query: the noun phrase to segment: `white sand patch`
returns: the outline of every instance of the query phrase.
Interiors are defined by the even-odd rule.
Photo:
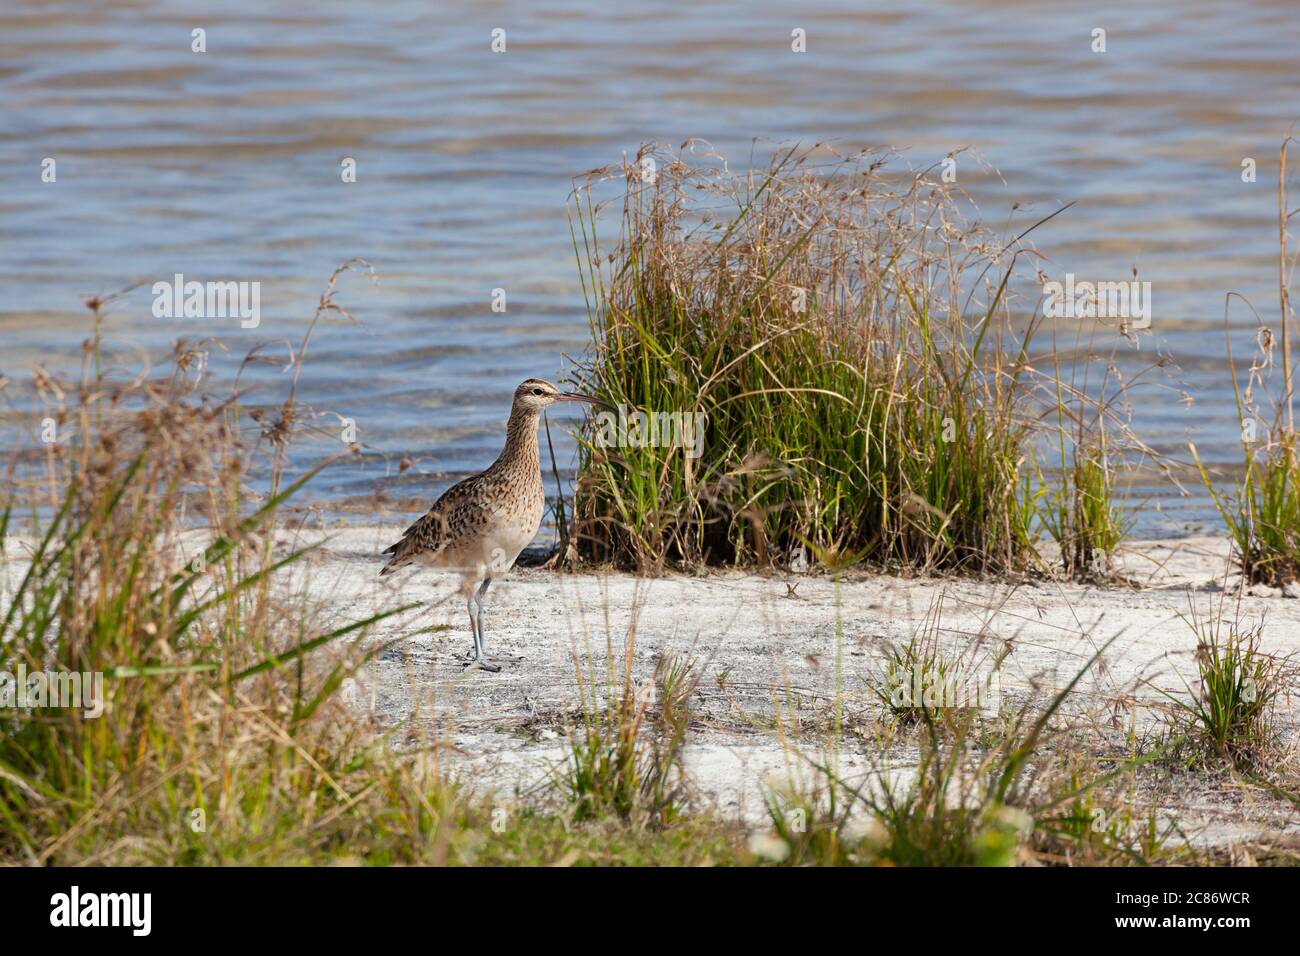
[[[808,765],[788,751],[789,733],[798,729],[797,746],[820,758],[836,747],[827,728],[837,700],[845,729],[836,754],[846,777],[861,779],[877,766],[907,766],[907,753],[880,754],[867,727],[882,711],[867,687],[889,646],[907,642],[940,604],[943,646],[974,660],[1011,648],[999,673],[1005,705],[1016,709],[1032,697],[1043,700],[1068,683],[1100,646],[1115,640],[1079,685],[1073,706],[1120,738],[1130,725],[1149,732],[1159,728],[1167,693],[1186,695],[1185,682],[1195,685],[1195,636],[1186,615],[1263,623],[1263,646],[1280,656],[1300,652],[1300,601],[1271,589],[1223,592],[1228,542],[1207,537],[1133,544],[1124,565],[1142,589],[1035,582],[1022,583],[900,578],[855,573],[838,582],[829,577],[723,573],[700,577],[674,574],[652,579],[618,573],[570,574],[519,568],[492,589],[484,623],[488,652],[505,665],[499,675],[463,670],[459,658],[471,646],[467,616],[453,577],[418,568],[379,582],[380,553],[400,527],[337,530],[305,572],[312,592],[326,596],[340,618],[354,619],[403,602],[420,601],[423,609],[381,624],[374,639],[402,638],[375,661],[356,693],[357,705],[413,736],[443,732],[456,747],[456,770],[479,789],[503,796],[543,786],[565,759],[562,735],[579,722],[581,706],[576,663],[601,676],[611,650],[619,661],[630,629],[635,633],[633,675],[648,686],[660,654],[695,660],[704,675],[693,701],[695,718],[685,764],[702,799],[723,813],[761,820],[764,792]],[[1243,800],[1233,785],[1210,792],[1188,773],[1185,799],[1169,809],[1189,834],[1219,842],[1297,824],[1288,808],[1255,795]],[[438,633],[403,637],[430,623],[450,627]],[[785,718],[786,745],[773,720],[779,707]]]

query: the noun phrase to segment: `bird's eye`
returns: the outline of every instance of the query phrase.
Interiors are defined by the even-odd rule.
[[[532,390],[534,395],[539,396],[543,395],[543,390],[539,388],[535,388]]]

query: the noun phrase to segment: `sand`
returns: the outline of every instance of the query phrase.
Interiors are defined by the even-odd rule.
[[[1228,543],[1215,537],[1132,543],[1122,561],[1137,588],[894,577],[856,573],[845,576],[723,573],[640,578],[623,573],[573,574],[519,567],[492,589],[486,619],[487,649],[505,668],[497,675],[461,667],[470,639],[466,614],[454,578],[418,568],[379,580],[380,552],[402,529],[397,526],[296,533],[298,541],[327,539],[299,573],[340,622],[413,600],[423,607],[378,625],[371,639],[391,643],[346,690],[351,702],[405,739],[444,734],[452,746],[451,766],[469,785],[507,801],[523,791],[540,792],[565,759],[564,737],[581,719],[578,667],[601,676],[610,657],[620,661],[630,628],[635,628],[633,676],[652,694],[655,660],[662,655],[695,662],[701,673],[685,764],[698,805],[759,824],[764,816],[763,794],[809,769],[793,749],[822,760],[833,752],[846,778],[864,777],[876,768],[906,774],[910,755],[905,747],[880,751],[882,709],[868,688],[886,653],[937,618],[944,647],[975,662],[1006,650],[998,681],[1003,708],[1017,709],[1066,685],[1101,646],[1115,638],[1072,699],[1071,712],[1094,727],[1098,753],[1124,754],[1126,728],[1136,728],[1141,749],[1159,732],[1170,694],[1186,695],[1195,678],[1196,635],[1187,618],[1261,624],[1263,647],[1282,656],[1300,653],[1300,602],[1291,591],[1240,588],[1227,572]],[[1197,844],[1265,840],[1300,830],[1294,809],[1221,775],[1177,774],[1151,798]],[[1297,741],[1290,697],[1280,710],[1287,748]],[[837,745],[830,728],[837,688],[843,722]],[[431,624],[448,628],[435,633],[417,633]]]

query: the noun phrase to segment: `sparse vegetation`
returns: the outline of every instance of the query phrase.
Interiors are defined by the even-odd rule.
[[[1277,731],[1273,721],[1274,706],[1296,674],[1289,660],[1279,659],[1263,651],[1260,645],[1262,621],[1249,628],[1216,614],[1202,619],[1194,611],[1186,619],[1197,640],[1194,658],[1198,676],[1198,687],[1187,686],[1185,695],[1169,695],[1175,706],[1171,732],[1193,746],[1195,759],[1202,764],[1218,764],[1251,774],[1265,771],[1277,751]]]
[[[1191,450],[1205,484],[1234,542],[1236,559],[1246,583],[1283,586],[1300,581],[1300,436],[1296,433],[1294,411],[1295,394],[1291,334],[1295,318],[1289,291],[1295,262],[1289,255],[1287,227],[1294,212],[1287,209],[1288,137],[1280,148],[1278,182],[1278,334],[1246,303],[1258,323],[1256,356],[1250,367],[1243,387],[1233,358],[1228,309],[1236,295],[1230,292],[1225,300],[1224,317],[1225,344],[1240,424],[1244,469],[1233,494],[1221,493],[1193,446]],[[1276,367],[1275,352],[1280,352],[1282,389],[1271,401],[1272,409],[1261,409],[1256,392],[1268,389],[1268,373]]]
[[[615,818],[635,827],[665,828],[681,815],[686,801],[686,786],[681,760],[690,719],[689,700],[699,679],[692,664],[668,656],[657,660],[653,682],[638,686],[631,671],[636,632],[634,627],[628,631],[621,664],[610,654],[606,659],[608,679],[604,683],[595,678],[593,667],[574,657],[583,704],[583,723],[571,736],[568,759],[558,781],[576,821]]]
[[[1039,861],[1069,865],[1147,865],[1176,862],[1191,855],[1175,820],[1162,819],[1155,804],[1138,807],[1132,793],[1115,793],[1107,788],[1090,785],[1090,781],[1113,774],[1103,775],[1094,762],[1079,752],[1063,756],[1064,765],[1055,780],[1054,809],[1039,815],[1030,844]]]
[[[1025,707],[1012,716],[982,721],[978,712],[963,707],[950,710],[937,722],[926,709],[917,716],[916,760],[872,770],[862,782],[850,782],[828,762],[804,758],[815,772],[814,782],[768,799],[772,831],[764,845],[767,857],[791,864],[929,866],[1007,866],[1029,857],[1040,863],[1139,864],[1173,861],[1181,851],[1167,846],[1173,827],[1158,820],[1153,809],[1139,822],[1126,802],[1102,797],[1108,784],[1122,773],[1131,773],[1151,757],[1134,757],[1109,772],[1082,772],[1076,755],[1066,771],[1059,764],[1062,755],[1087,753],[1068,722],[1054,727],[1062,708],[1087,669],[1100,658],[1105,646],[1041,711]]]

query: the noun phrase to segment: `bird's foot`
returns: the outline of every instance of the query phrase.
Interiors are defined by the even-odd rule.
[[[466,671],[473,670],[480,670],[492,673],[497,673],[502,670],[502,666],[484,658],[474,658],[464,662],[463,666]]]

